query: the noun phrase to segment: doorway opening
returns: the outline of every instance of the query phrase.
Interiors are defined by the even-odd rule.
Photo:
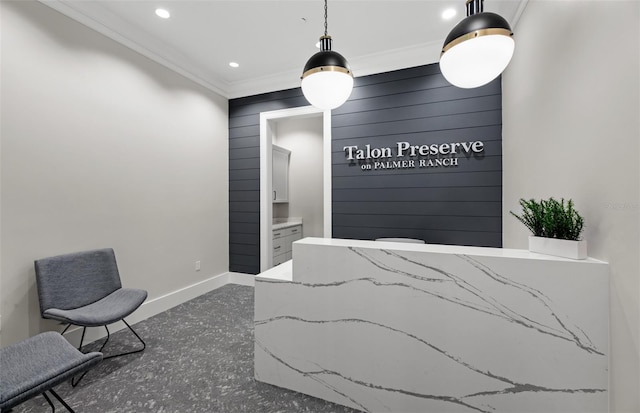
[[[265,271],[273,266],[273,249],[272,230],[274,215],[273,201],[272,197],[273,191],[272,175],[273,171],[273,158],[272,153],[274,142],[278,142],[278,124],[284,125],[289,120],[302,120],[306,118],[318,118],[321,122],[322,149],[320,153],[301,153],[297,156],[312,156],[321,157],[321,171],[314,171],[322,175],[322,213],[321,232],[323,237],[330,238],[332,234],[331,209],[331,112],[318,109],[312,106],[301,107],[267,112],[261,112],[260,117],[260,272]],[[279,206],[281,214],[284,207]]]

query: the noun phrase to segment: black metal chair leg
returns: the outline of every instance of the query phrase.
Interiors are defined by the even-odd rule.
[[[52,410],[53,413],[55,413],[55,407],[51,400],[50,399],[44,391],[42,394],[50,406]]]
[[[146,349],[146,344],[144,341],[130,325],[126,322],[127,321],[123,319],[121,320],[143,345],[141,349],[134,350],[127,352],[103,357],[103,360],[118,357],[124,356],[141,352]],[[99,353],[103,350],[110,338],[110,333],[108,328],[105,324],[105,328],[107,332],[107,337],[98,351]],[[71,381],[72,387],[76,387],[82,379],[88,372],[84,372],[76,381],[73,377]],[[84,327],[82,336],[81,343],[83,339],[86,327]]]
[[[102,345],[98,351],[98,352],[102,352],[102,351],[106,345],[110,338],[110,332],[107,326],[106,325],[104,326],[107,333],[106,339],[105,340]]]
[[[76,387],[80,382],[82,379],[87,373],[86,370],[77,380],[76,382],[75,377],[72,377],[71,382],[72,387]]]
[[[83,327],[83,329],[80,342],[78,349],[79,351],[83,351],[81,350],[83,343],[84,337],[86,332],[86,328],[88,327]]]
[[[52,389],[50,389],[51,394],[69,411],[67,412],[74,413],[75,413],[73,409]]]
[[[121,319],[124,323],[140,342],[142,344],[142,348],[128,352],[119,354],[117,355],[108,356],[107,358],[117,357],[136,353],[144,351],[146,348],[146,344],[144,341],[137,333],[126,321],[127,320]]]
[[[123,322],[142,344],[142,348],[141,349],[133,350],[128,352],[122,353],[106,356],[102,359],[107,359],[128,355],[138,353],[144,351],[146,348],[146,344],[144,341],[130,325],[123,318]]]
[[[89,371],[85,371],[76,382],[75,377],[72,377],[71,382],[72,387],[76,387],[82,379],[87,373]],[[86,331],[86,327],[83,327],[83,329],[80,342],[78,349],[80,351],[82,351],[82,346],[84,338]]]

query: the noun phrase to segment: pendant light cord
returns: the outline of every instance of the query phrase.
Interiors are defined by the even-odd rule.
[[[325,0],[324,3],[324,29],[325,27],[324,34],[326,36],[328,36],[328,27],[327,20],[328,14],[327,10],[328,10],[327,4],[327,0]]]

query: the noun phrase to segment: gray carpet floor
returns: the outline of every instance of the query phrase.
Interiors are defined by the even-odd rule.
[[[254,288],[245,286],[227,285],[139,323],[133,326],[148,344],[145,352],[107,360],[88,373],[75,389],[67,382],[54,388],[77,413],[138,412],[188,413],[207,412],[233,413],[238,412],[265,413],[311,412],[316,413],[353,413],[357,411],[309,396],[255,381],[253,371],[253,328]],[[127,350],[139,344],[131,333],[126,329],[113,334],[104,351],[105,355]],[[13,409],[14,413],[50,412],[51,410],[41,395]],[[84,351],[97,349],[102,341],[86,346]],[[56,402],[56,412],[66,412],[64,408]]]

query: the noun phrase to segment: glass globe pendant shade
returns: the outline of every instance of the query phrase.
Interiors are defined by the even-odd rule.
[[[488,12],[478,12],[474,14],[469,14],[477,10],[482,10],[482,2],[470,0],[467,4],[468,17],[456,25],[445,40],[440,60],[440,68],[443,75],[451,84],[461,88],[473,88],[483,86],[498,77],[508,65],[514,53],[515,43],[513,39],[513,34],[507,21],[497,14]]]
[[[311,105],[324,110],[329,110],[334,109],[342,105],[349,97],[352,91],[354,81],[351,75],[339,71],[323,70],[304,77],[301,83],[302,90],[305,97]]]
[[[497,78],[507,67],[513,55],[515,43],[512,37],[501,35],[488,35],[467,40],[454,46],[443,55],[440,60],[440,69],[447,81],[460,88],[474,88],[482,86]]]

